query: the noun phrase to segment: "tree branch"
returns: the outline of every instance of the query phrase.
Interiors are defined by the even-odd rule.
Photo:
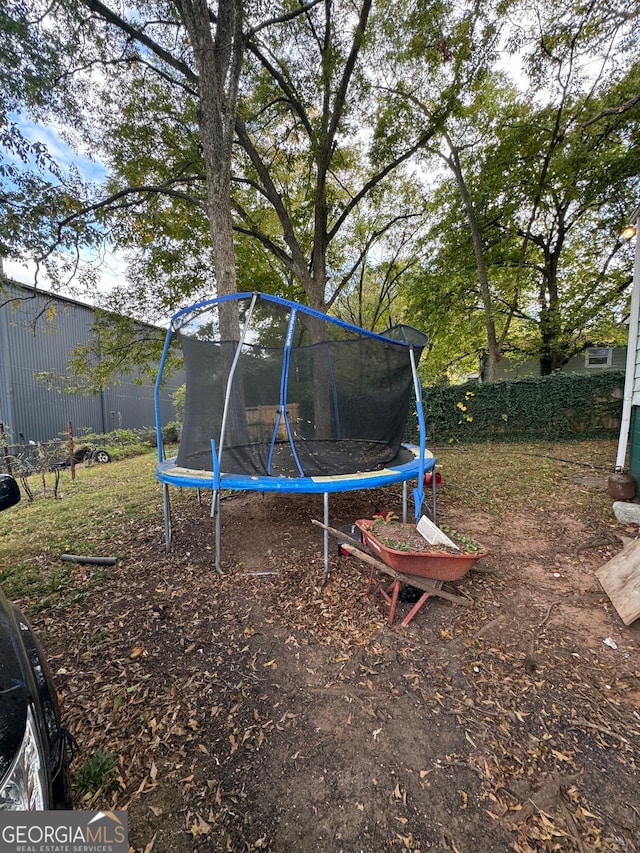
[[[296,237],[295,231],[287,210],[267,168],[251,140],[243,122],[238,118],[236,122],[236,132],[241,145],[248,155],[262,183],[262,192],[273,207],[281,224],[284,239],[291,253],[291,257],[287,262],[297,265],[292,271],[301,276],[306,267],[304,254]]]
[[[605,108],[598,114],[583,125],[585,129],[596,123],[609,116],[618,116],[630,110],[640,102],[640,93],[639,93],[629,100],[618,106],[614,107]]]
[[[329,310],[366,256],[373,245],[398,222],[414,217],[416,217],[420,214],[403,214],[395,216],[384,224],[371,232],[364,245],[351,265],[342,277],[327,302],[326,307]]]
[[[198,207],[206,214],[206,206],[196,198],[180,190],[176,190],[166,185],[142,185],[125,188],[99,201],[84,207],[61,220],[57,225],[58,237],[58,242],[61,242],[61,235],[63,228],[80,217],[108,207],[120,199],[133,195],[151,194],[166,195],[184,200]]]
[[[80,0],[86,7],[98,15],[106,22],[113,25],[140,44],[145,46],[160,59],[182,74],[193,83],[198,83],[198,77],[188,65],[176,57],[137,27],[130,24],[123,18],[105,5],[99,0]]]
[[[248,30],[247,37],[249,39],[254,35],[264,29],[271,26],[287,22],[307,13],[322,0],[313,0],[309,3],[301,6],[291,12],[280,15],[269,19]]]

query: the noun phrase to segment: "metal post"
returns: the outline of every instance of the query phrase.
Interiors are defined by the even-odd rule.
[[[638,328],[640,321],[640,236],[638,232],[640,224],[640,205],[633,213],[632,222],[636,241],[631,301],[630,310],[628,340],[622,414],[616,462],[616,471],[623,470],[625,464],[634,391],[638,336]]]
[[[221,531],[220,504],[220,495],[219,490],[215,492],[213,511],[215,516],[215,562],[216,572],[220,575],[222,574],[221,561],[221,541],[220,543]]]
[[[163,504],[164,520],[165,542],[165,549],[168,553],[171,548],[171,540],[172,536],[171,525],[171,518],[170,501],[168,484],[163,483]]]
[[[68,441],[69,454],[70,466],[71,477],[72,481],[75,481],[76,474],[75,467],[74,446],[73,431],[72,422],[68,421],[67,427]]]
[[[426,447],[426,430],[424,416],[422,397],[422,393],[413,346],[410,346],[409,351],[410,361],[414,384],[414,389],[416,400],[416,412],[418,420],[419,430],[419,454],[417,486],[413,493],[416,524],[419,519],[424,498],[424,458]]]
[[[218,463],[221,464],[222,459],[228,414],[234,377],[241,352],[251,321],[258,294],[254,293],[248,310],[246,319],[228,376],[224,401],[222,420],[218,442],[218,454],[217,452]]]
[[[329,534],[327,528],[329,524],[329,493],[325,492],[323,496],[324,500],[324,529],[323,534],[324,556],[324,569],[325,575],[329,575]]]
[[[432,519],[434,524],[437,524],[436,513],[436,506],[437,484],[436,470],[435,459],[434,461],[434,465],[432,469]]]

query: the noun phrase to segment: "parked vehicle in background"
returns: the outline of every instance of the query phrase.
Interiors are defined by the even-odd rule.
[[[98,448],[94,449],[88,446],[80,446],[73,454],[74,464],[95,462],[105,464],[111,461],[111,457],[107,450],[103,448]],[[60,453],[56,454],[61,459],[52,464],[52,468],[63,468],[70,466],[70,458],[68,452],[65,456],[61,447]]]
[[[67,734],[61,725],[57,696],[49,668],[41,647],[27,619],[0,589],[0,810],[42,810],[71,808],[67,766]],[[21,499],[18,484],[12,476],[4,474],[0,476],[0,511],[10,508]]]

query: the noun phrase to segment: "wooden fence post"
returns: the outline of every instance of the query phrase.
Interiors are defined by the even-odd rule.
[[[8,447],[7,442],[5,429],[4,424],[0,422],[0,438],[2,442],[3,453],[5,466],[8,474],[12,475],[12,469],[10,456]]]
[[[69,456],[70,462],[71,477],[72,481],[75,481],[75,467],[74,448],[73,431],[72,422],[68,421],[67,429],[68,433]]]

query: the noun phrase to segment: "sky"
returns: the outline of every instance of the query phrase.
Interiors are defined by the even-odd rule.
[[[37,124],[21,115],[13,114],[9,118],[17,123],[23,135],[32,143],[41,142],[45,144],[49,154],[64,172],[74,165],[86,180],[103,181],[107,175],[107,171],[102,164],[80,152],[76,152],[62,140],[55,127]],[[126,264],[121,255],[108,253],[100,272],[100,290],[107,293],[116,283],[121,282],[126,270]],[[16,281],[33,285],[36,268],[34,264],[11,259],[3,259],[3,274]],[[82,259],[89,263],[95,263],[98,257],[90,252],[85,252]],[[40,273],[37,286],[47,289],[50,283]],[[21,161],[3,152],[3,158],[8,162],[16,162],[22,165]]]

